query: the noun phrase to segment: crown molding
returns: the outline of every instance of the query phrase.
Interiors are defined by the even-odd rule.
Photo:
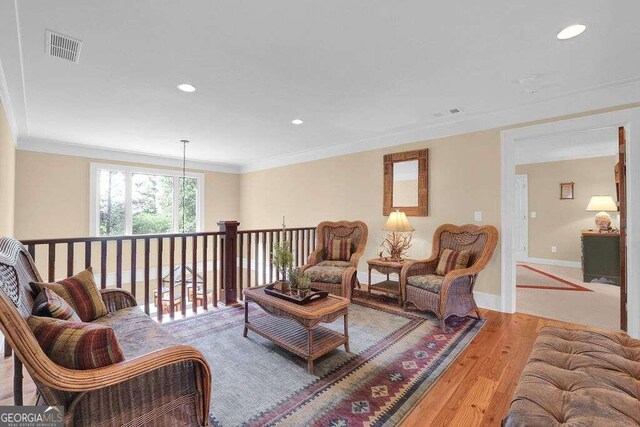
[[[522,124],[530,122],[632,104],[640,102],[640,76],[632,78],[591,87],[585,90],[567,93],[543,100],[503,110],[473,114],[466,114],[458,120],[436,124],[417,129],[398,132],[371,138],[348,142],[281,155],[242,165],[241,172],[245,173],[268,169],[333,157],[443,137]]]
[[[18,150],[63,155],[103,160],[162,166],[182,168],[182,158],[178,157],[159,156],[138,152],[112,149],[80,144],[75,144],[46,139],[30,137],[19,137],[17,146]],[[196,160],[187,160],[186,164],[187,168],[197,170],[215,172],[232,173],[236,174],[240,173],[240,167],[236,165]]]

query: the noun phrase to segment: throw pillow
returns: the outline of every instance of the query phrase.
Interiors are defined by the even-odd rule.
[[[93,273],[91,267],[69,278],[53,283],[34,283],[35,286],[41,290],[47,288],[51,290],[63,298],[74,310],[83,322],[89,322],[107,314],[107,309],[94,281]]]
[[[349,261],[352,253],[352,239],[331,239],[328,243],[326,250],[326,260],[334,260]]]
[[[470,256],[470,250],[464,250],[460,251],[448,249],[443,249],[441,256],[440,256],[438,264],[436,268],[436,274],[442,276],[446,275],[448,273],[453,270],[459,269],[466,268],[468,264]]]
[[[35,337],[45,354],[54,362],[64,367],[77,370],[98,368],[123,361],[124,357],[116,336],[112,328],[103,325],[68,321],[46,317],[30,316],[27,321]]]
[[[63,320],[68,320],[77,322],[81,322],[80,318],[69,304],[64,299],[48,288],[44,288],[35,299],[33,307],[32,314],[36,316],[51,317]]]

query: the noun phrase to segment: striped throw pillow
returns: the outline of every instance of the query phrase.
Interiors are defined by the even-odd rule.
[[[349,261],[352,253],[352,239],[331,239],[328,243],[326,250],[326,260],[334,260]]]
[[[27,321],[35,337],[45,354],[54,362],[66,368],[80,370],[98,368],[123,361],[124,357],[116,336],[112,328],[103,325],[68,321],[46,317],[30,316]]]
[[[51,317],[63,320],[68,320],[77,322],[81,322],[80,318],[69,304],[64,299],[48,288],[44,288],[35,299],[32,312],[33,315],[38,316]]]
[[[80,318],[82,322],[88,322],[94,320],[107,314],[107,309],[97,288],[91,267],[69,278],[53,283],[33,283],[40,290],[47,288],[51,290],[64,299],[74,310]]]
[[[465,250],[459,251],[448,249],[443,249],[441,256],[440,256],[438,264],[436,268],[436,274],[442,276],[446,275],[448,273],[453,270],[459,269],[466,268],[468,264],[470,256],[470,250]]]

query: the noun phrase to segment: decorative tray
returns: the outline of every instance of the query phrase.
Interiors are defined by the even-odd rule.
[[[311,288],[305,297],[302,297],[296,294],[292,294],[278,289],[276,284],[272,284],[265,287],[265,293],[284,300],[292,302],[296,304],[303,305],[307,304],[311,302],[326,298],[328,296],[329,292],[317,289]]]

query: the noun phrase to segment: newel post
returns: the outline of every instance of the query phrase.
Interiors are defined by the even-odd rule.
[[[222,238],[222,289],[220,293],[220,302],[226,306],[233,305],[237,305],[236,282],[237,284],[237,231],[240,223],[236,221],[218,221],[219,231],[226,233]]]

